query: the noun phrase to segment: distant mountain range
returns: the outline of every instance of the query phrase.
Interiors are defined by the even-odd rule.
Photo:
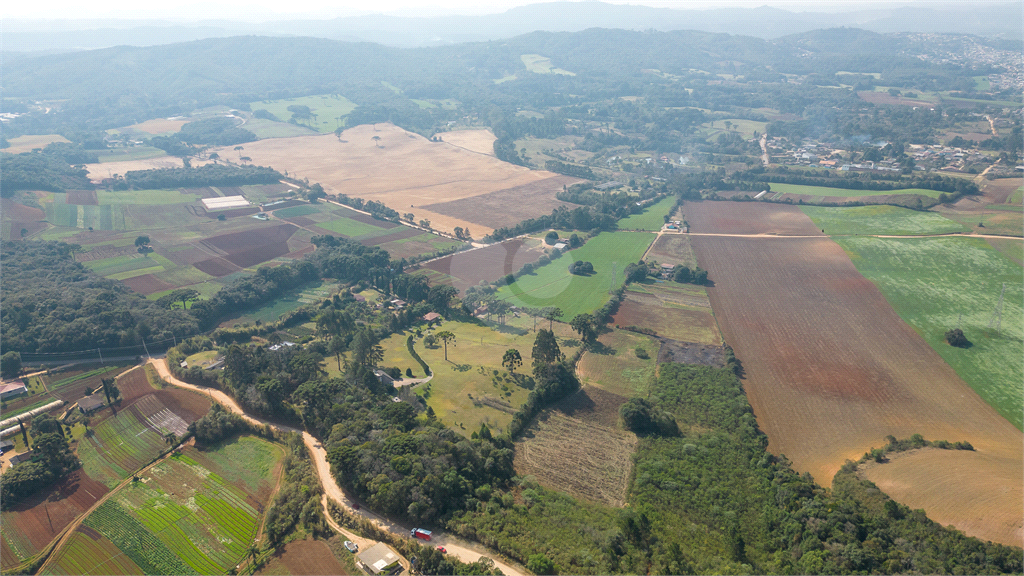
[[[297,36],[376,43],[397,47],[420,47],[509,38],[535,31],[572,32],[593,28],[610,28],[634,30],[695,30],[771,39],[822,28],[853,27],[876,32],[958,33],[1021,41],[1024,6],[1021,2],[981,5],[965,2],[938,8],[908,6],[840,12],[795,12],[770,7],[685,10],[592,2],[549,2],[518,7],[499,14],[464,16],[412,17],[374,15],[318,20],[291,20],[250,23],[234,21],[204,21],[189,23],[154,20],[73,20],[22,21],[9,19],[4,23],[3,50],[7,52],[65,52],[123,45],[150,46],[212,38],[245,35],[293,37]]]

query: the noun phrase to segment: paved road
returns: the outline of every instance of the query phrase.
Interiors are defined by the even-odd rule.
[[[411,527],[401,525],[362,508],[356,510],[353,506],[353,501],[343,492],[331,473],[325,450],[317,439],[307,432],[279,424],[269,423],[275,430],[301,433],[305,444],[310,453],[325,493],[324,506],[327,513],[327,498],[333,500],[349,513],[369,519],[382,528],[398,536],[409,537]],[[509,561],[497,560],[494,554],[481,545],[435,530],[430,544],[444,546],[451,555],[466,563],[477,562],[483,555],[491,558],[495,566],[508,576],[522,576],[530,573],[523,568]],[[153,365],[162,378],[173,385],[194,390],[206,394],[232,412],[240,415],[248,421],[261,426],[269,422],[246,414],[235,401],[222,391],[181,381],[171,374],[164,359],[150,359],[149,363]],[[355,536],[351,532],[342,529],[331,521],[331,525],[347,536]],[[359,539],[369,544],[371,540]]]

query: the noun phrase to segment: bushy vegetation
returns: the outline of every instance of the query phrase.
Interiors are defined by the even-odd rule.
[[[70,450],[65,434],[60,422],[46,414],[41,414],[32,419],[31,432],[32,460],[9,469],[0,477],[0,501],[5,509],[40,490],[46,488],[69,472],[79,467],[81,463]]]
[[[284,176],[270,168],[258,166],[236,166],[221,164],[207,164],[194,168],[166,168],[146,170],[128,171],[122,180],[114,184],[114,189],[136,189],[140,190],[212,186],[234,186],[276,183]]]
[[[12,196],[17,190],[45,190],[55,192],[65,192],[70,189],[91,189],[92,185],[87,178],[87,173],[84,168],[72,166],[64,157],[54,154],[29,152],[20,154],[0,153],[0,172],[4,173],[0,185],[0,195],[6,198]]]

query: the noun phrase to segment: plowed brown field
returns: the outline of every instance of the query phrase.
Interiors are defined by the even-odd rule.
[[[543,245],[532,239],[529,244],[522,239],[513,239],[483,248],[461,252],[426,263],[424,267],[447,275],[452,278],[452,285],[462,292],[469,287],[478,285],[481,280],[492,281],[517,271],[525,264],[536,262],[543,254]]]
[[[493,157],[446,143],[435,143],[390,124],[358,126],[345,131],[338,139],[333,134],[269,139],[245,144],[245,152],[256,165],[268,166],[319,182],[330,194],[343,193],[353,197],[380,201],[400,212],[413,212],[417,220],[428,219],[435,228],[451,232],[457,226],[470,228],[479,238],[493,230],[475,218],[484,214],[478,211],[473,218],[463,219],[429,211],[425,205],[478,196],[527,184],[556,176],[550,172],[532,170],[501,161]],[[215,150],[225,157],[232,157],[235,153],[229,148]],[[534,216],[551,212],[538,209]]]
[[[682,209],[684,216],[690,227],[690,233],[803,235],[824,236],[811,219],[796,206],[755,202],[704,201],[700,202],[686,202]]]
[[[319,540],[304,540],[291,542],[284,546],[283,550],[275,554],[264,568],[260,569],[259,574],[290,574],[294,576],[311,576],[328,574],[335,575],[345,575],[349,573],[334,556],[328,545],[324,542]]]
[[[490,228],[510,227],[526,219],[549,213],[560,206],[574,208],[578,205],[558,200],[555,195],[565,187],[583,181],[579,179],[561,175],[556,175],[546,179],[477,196],[424,206],[426,210],[460,219],[477,222]]]
[[[1010,496],[980,478],[977,469],[952,467],[939,479],[943,490],[921,491],[921,505],[927,511],[949,509],[946,500],[954,495],[965,500],[959,509],[984,516],[1003,513],[1008,508],[1021,517],[1022,434],[976,395],[923,339],[899,318],[875,286],[860,275],[840,247],[827,238],[771,239],[719,237],[694,237],[693,244],[700,265],[709,270],[716,286],[707,289],[726,342],[733,346],[746,371],[744,386],[761,428],[768,434],[770,451],[788,456],[799,471],[808,471],[825,486],[846,459],[856,460],[869,448],[882,445],[887,434],[903,439],[917,432],[929,439],[968,440],[988,463],[988,474],[1014,479]],[[943,519],[971,533],[973,516],[949,513]],[[1006,532],[986,537],[1020,546],[1019,537]],[[909,487],[918,481],[912,476],[903,479]]]

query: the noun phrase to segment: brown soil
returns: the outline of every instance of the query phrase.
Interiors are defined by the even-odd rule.
[[[881,464],[873,462],[860,466],[859,475],[873,482],[886,494],[913,509],[924,508],[931,519],[945,525],[952,525],[969,534],[983,539],[1019,547],[1024,538],[1024,499],[1020,490],[1014,488],[1024,484],[1024,473],[1016,462],[1008,462],[996,455],[970,451],[923,448],[889,456],[889,461]]]
[[[253,249],[254,247],[287,242],[288,238],[298,229],[292,224],[280,224],[277,225],[246,230],[221,235],[208,238],[201,243],[230,254],[240,253]]]
[[[543,254],[542,244],[527,249],[524,239],[513,239],[483,248],[461,252],[427,263],[425,267],[452,277],[452,285],[462,292],[468,287],[478,285],[480,281],[492,281],[521,269],[524,264],[536,262]]]
[[[561,205],[576,209],[577,205],[558,200],[555,196],[562,188],[583,181],[579,179],[561,175],[557,175],[543,180],[467,198],[423,206],[426,210],[464,220],[478,222],[490,228],[511,227],[523,220],[549,214]]]
[[[333,214],[384,229],[389,229],[397,227],[402,225],[389,221],[376,219],[369,215],[340,205],[338,208],[332,211]]]
[[[10,240],[17,240],[30,237],[37,232],[47,229],[48,226],[46,222],[30,221],[15,221],[11,223],[10,234]],[[22,230],[26,231],[22,237]]]
[[[700,265],[713,272],[716,284],[707,291],[726,340],[733,347],[745,370],[744,386],[761,428],[768,434],[770,451],[788,456],[797,470],[809,472],[826,487],[846,459],[856,460],[871,447],[881,445],[886,434],[902,439],[918,432],[929,439],[967,440],[994,463],[1004,466],[1003,477],[1023,468],[1021,432],[1000,416],[968,387],[928,344],[895,313],[876,286],[859,274],[842,249],[829,239],[761,239],[698,237],[692,240]],[[984,499],[965,501],[962,509],[1018,506],[1022,486],[1019,482],[1010,487],[1015,499],[990,492]],[[975,473],[950,472],[951,493],[963,494],[961,487],[972,486],[971,491],[986,489]],[[943,501],[926,501],[924,510],[941,509]]]
[[[66,203],[73,205],[98,205],[97,195],[95,190],[69,190],[66,195]]]
[[[646,327],[654,330],[658,336],[671,339],[710,344],[721,344],[718,329],[709,304],[705,298],[702,304],[695,298],[692,306],[684,308],[662,299],[655,295],[643,294],[629,291],[613,317],[613,323],[619,327],[632,326]]]
[[[589,387],[558,403],[554,410],[543,412],[524,433],[521,441],[516,443],[515,466],[518,475],[534,475],[541,484],[566,492],[576,497],[618,507],[625,505],[625,496],[632,465],[632,454],[638,441],[635,435],[617,428],[618,408],[627,399]]]
[[[649,261],[653,260],[661,264],[683,265],[692,268],[696,265],[695,259],[688,235],[674,234],[661,234],[649,250],[645,258]]]
[[[470,151],[492,156],[494,155],[493,144],[497,138],[490,130],[464,130],[448,132],[437,134],[445,143],[469,150]]]
[[[132,402],[137,399],[154,393],[154,389],[149,383],[143,367],[139,367],[122,374],[117,378],[116,385],[120,392],[123,399],[123,403],[127,404]]]
[[[154,393],[157,398],[169,409],[187,422],[192,422],[204,416],[209,410],[212,404],[208,396],[190,390],[172,387],[168,387]]]
[[[176,288],[176,286],[162,280],[151,274],[144,275],[122,280],[123,283],[135,292],[143,295],[147,295]]]
[[[142,160],[132,160],[86,164],[89,179],[95,182],[99,182],[110,177],[115,174],[122,176],[131,171],[167,168],[180,168],[184,166],[181,158],[170,156],[160,157]],[[193,158],[191,161],[194,168],[210,162]]]
[[[1019,188],[1024,184],[1024,179],[1020,178],[1006,178],[987,181],[982,190],[984,196],[993,204],[1007,204],[1010,196]]]
[[[344,193],[353,197],[380,201],[400,212],[413,212],[417,219],[429,219],[434,227],[451,232],[455,226],[470,227],[479,237],[492,231],[479,221],[485,214],[475,214],[470,221],[426,210],[424,205],[477,196],[553,177],[551,172],[534,171],[446,143],[435,143],[390,124],[356,126],[342,133],[340,140],[332,134],[270,139],[249,143],[245,147],[254,164],[267,166],[321,183],[329,194]],[[229,148],[216,151],[227,158],[233,154]]]
[[[241,269],[222,258],[214,258],[194,263],[194,267],[205,273],[215,277],[222,277],[231,274]]]
[[[109,491],[105,486],[87,476],[83,470],[79,469],[70,473],[63,481],[49,489],[44,490],[12,507],[2,515],[2,527],[5,537],[20,542],[33,554],[41,550],[78,516],[88,509]],[[15,556],[5,554],[0,561],[0,566],[6,570],[20,563]],[[8,552],[7,546],[0,553]]]
[[[281,551],[276,553],[270,560],[258,573],[263,574],[275,574],[288,573],[294,576],[337,575],[345,575],[349,574],[335,556],[325,542],[318,540],[303,540],[291,542],[285,545]]]
[[[209,187],[200,187],[196,188],[181,188],[179,189],[182,193],[187,194],[194,194],[200,196],[201,199],[215,198],[220,196],[211,188]]]
[[[690,226],[690,232],[697,233],[745,234],[807,235],[824,236],[808,216],[796,206],[752,202],[703,201],[701,202],[686,202],[682,209],[686,219]]]
[[[2,198],[0,201],[0,210],[5,220],[30,221],[41,221],[46,218],[44,210],[27,206],[16,202],[9,198]]]
[[[720,346],[707,345],[666,339],[661,339],[662,345],[658,353],[658,363],[673,362],[687,364],[695,364],[719,367],[725,366],[725,349]]]
[[[126,127],[125,130],[133,130],[150,134],[160,134],[170,132],[178,132],[188,120],[171,120],[160,118],[145,121],[141,123]]]
[[[404,230],[395,233],[364,239],[359,242],[366,246],[378,246],[390,242],[410,238],[424,234],[424,231],[415,228],[405,227]]]
[[[239,267],[247,268],[289,253],[289,249],[286,242],[278,242],[271,244],[265,244],[250,249],[229,254],[225,259]]]

